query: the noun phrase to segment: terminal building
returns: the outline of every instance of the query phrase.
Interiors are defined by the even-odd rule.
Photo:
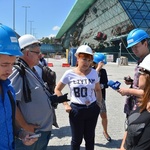
[[[65,49],[77,48],[80,45],[84,44],[88,44],[91,48],[97,52],[102,52],[109,56],[112,56],[112,61],[116,61],[118,57],[122,56],[126,57],[131,61],[137,61],[135,56],[130,49],[126,49],[127,44],[126,41],[127,34],[134,28],[139,28],[143,29],[150,34],[150,0],[76,0],[74,5],[56,36],[56,39],[60,40],[63,45]]]

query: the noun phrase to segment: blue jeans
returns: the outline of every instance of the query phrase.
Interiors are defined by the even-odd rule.
[[[71,111],[69,115],[71,130],[72,134],[71,149],[72,150],[80,150],[80,146],[82,142],[83,137],[85,141],[85,144],[86,150],[94,150],[95,136],[95,129],[97,122],[98,117],[100,112],[100,109],[98,105],[97,106],[96,102],[95,102],[90,105],[90,106],[75,104],[71,103],[72,110]]]
[[[51,131],[41,131],[36,133],[41,133],[41,137],[38,138],[38,142],[37,140],[33,145],[29,146],[24,145],[21,140],[17,139],[16,138],[15,144],[15,148],[16,146],[15,150],[46,150],[47,148],[48,143],[51,136]]]

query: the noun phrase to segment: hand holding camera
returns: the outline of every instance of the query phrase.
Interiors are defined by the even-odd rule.
[[[124,77],[125,82],[128,86],[129,85],[133,83],[133,78],[132,80],[130,76],[126,77]]]

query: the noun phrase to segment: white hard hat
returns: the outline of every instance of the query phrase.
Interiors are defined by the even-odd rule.
[[[147,55],[139,65],[139,67],[140,67],[150,72],[150,54],[148,55]]]
[[[82,45],[80,46],[79,46],[75,54],[76,57],[79,53],[85,53],[86,54],[93,55],[92,49],[87,45]]]
[[[40,45],[40,41],[37,40],[34,36],[29,34],[26,34],[22,36],[18,39],[19,43],[21,49],[25,49],[24,48],[35,43],[39,43]]]

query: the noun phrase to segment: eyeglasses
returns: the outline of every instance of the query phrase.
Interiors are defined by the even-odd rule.
[[[31,50],[29,51],[38,55],[43,54],[41,52],[31,51]]]

